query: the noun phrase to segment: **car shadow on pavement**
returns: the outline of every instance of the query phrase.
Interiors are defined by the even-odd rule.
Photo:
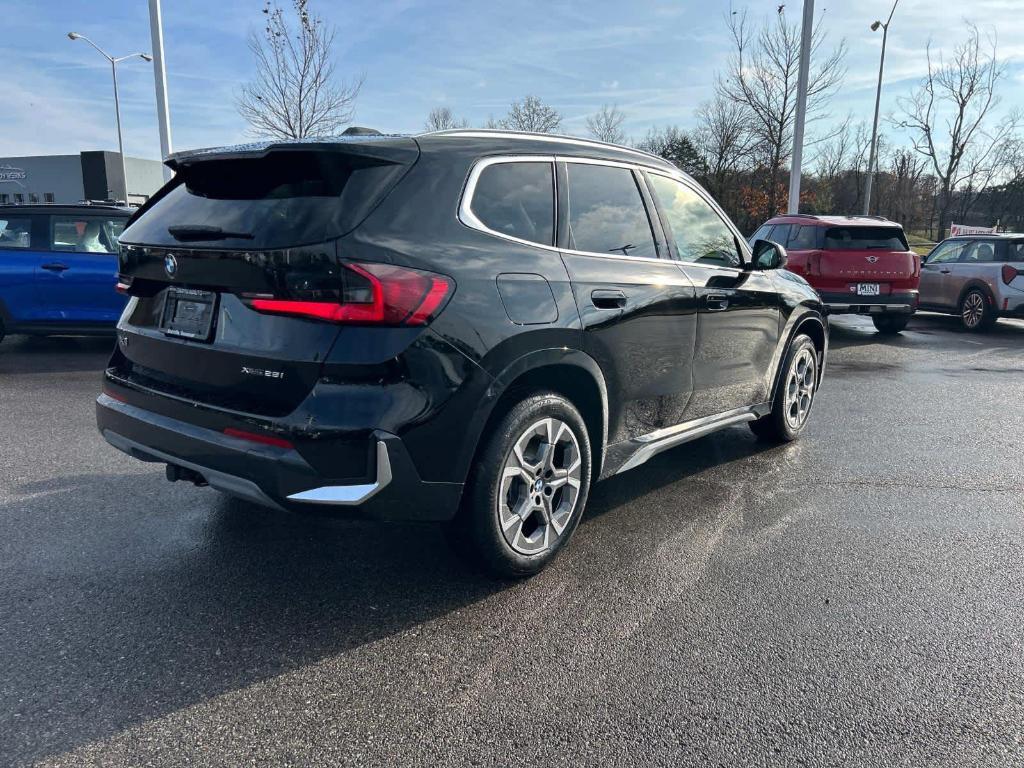
[[[0,345],[0,374],[48,373],[94,371],[98,373],[104,369],[111,354],[115,341],[114,334],[105,336],[87,337],[47,337],[11,336],[4,339]]]
[[[19,521],[17,537],[0,545],[0,657],[5,671],[0,686],[0,753],[30,763],[118,733],[129,727],[403,631],[483,599],[510,586],[487,578],[466,567],[447,545],[441,526],[345,521],[318,515],[282,514],[146,475],[78,475],[19,486],[17,499],[0,507],[0,516]],[[752,457],[773,447],[736,429],[664,453],[639,469],[595,486],[582,526],[603,525],[598,518],[645,495],[717,466]],[[74,517],[90,516],[85,530]]]

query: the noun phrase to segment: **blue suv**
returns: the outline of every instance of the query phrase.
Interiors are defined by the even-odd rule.
[[[0,340],[7,332],[35,335],[112,333],[127,299],[116,291],[117,257],[117,239],[132,213],[128,208],[102,204],[51,205],[0,205]]]

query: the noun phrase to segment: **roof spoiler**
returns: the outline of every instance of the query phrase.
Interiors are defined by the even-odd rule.
[[[202,162],[238,159],[259,159],[273,152],[324,152],[346,154],[386,163],[405,164],[411,165],[419,157],[419,145],[413,138],[403,135],[384,135],[371,129],[351,128],[341,136],[326,138],[264,141],[238,145],[200,149],[174,153],[165,160],[165,165],[176,171],[184,167]]]

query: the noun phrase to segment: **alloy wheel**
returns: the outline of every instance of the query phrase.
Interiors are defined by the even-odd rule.
[[[962,319],[965,326],[970,329],[977,328],[981,323],[983,319],[985,311],[985,299],[980,293],[975,291],[968,294],[964,300],[962,312]]]
[[[576,510],[581,488],[582,461],[578,438],[570,426],[557,418],[549,417],[536,422],[523,432],[514,443],[503,467],[498,504],[499,524],[506,542],[516,552],[527,555],[536,555],[554,547]]]
[[[792,360],[786,379],[785,396],[785,417],[790,429],[795,431],[800,429],[808,417],[814,393],[816,382],[816,360],[812,350],[803,347]]]

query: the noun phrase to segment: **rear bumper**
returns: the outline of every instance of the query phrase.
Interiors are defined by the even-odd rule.
[[[400,437],[378,430],[367,437],[374,460],[367,479],[331,479],[315,469],[295,449],[255,443],[132,405],[103,394],[96,401],[97,424],[101,434],[112,446],[140,460],[168,464],[197,473],[212,487],[233,496],[276,509],[300,510],[318,507],[334,507],[344,516],[388,520],[446,520],[454,516],[461,494],[462,484],[422,481]]]
[[[858,296],[847,293],[839,293],[825,292],[820,294],[829,314],[879,314],[894,313],[911,314],[917,310],[919,296],[918,291],[898,291],[887,295],[873,296]]]

